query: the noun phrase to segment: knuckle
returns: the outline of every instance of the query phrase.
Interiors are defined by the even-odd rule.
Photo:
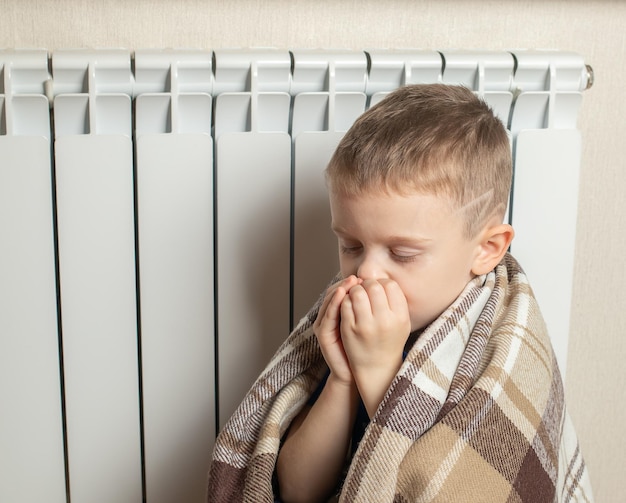
[[[349,295],[349,297],[355,299],[361,298],[367,295],[366,288],[364,285],[356,285],[350,290]]]
[[[384,288],[378,280],[366,280],[368,281],[364,282],[363,287],[366,292],[371,295],[376,295],[384,292]]]

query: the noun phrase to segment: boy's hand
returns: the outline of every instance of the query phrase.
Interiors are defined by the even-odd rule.
[[[344,384],[353,384],[354,380],[344,348],[342,341],[340,329],[340,313],[342,303],[350,290],[362,281],[352,275],[331,286],[328,290],[313,326],[317,338],[323,355],[333,377]]]
[[[364,280],[360,284],[352,286],[344,298],[340,308],[342,342],[359,391],[371,418],[372,417],[392,380],[402,363],[402,353],[411,328],[408,306],[405,296],[397,283],[389,278],[380,280]]]

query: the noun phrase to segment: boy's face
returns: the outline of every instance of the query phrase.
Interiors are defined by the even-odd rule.
[[[340,266],[343,278],[353,274],[362,279],[391,279],[398,283],[407,300],[411,323],[411,332],[423,328],[439,316],[458,296],[473,276],[472,267],[479,250],[479,239],[468,240],[464,235],[462,214],[455,211],[446,198],[418,193],[407,195],[377,193],[354,196],[335,194],[331,189],[330,200],[333,230],[338,237]]]

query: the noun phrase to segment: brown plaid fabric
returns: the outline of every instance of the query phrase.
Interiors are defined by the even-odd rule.
[[[593,500],[588,474],[564,402],[563,386],[546,329],[525,274],[509,254],[494,271],[469,283],[455,303],[426,329],[413,345],[369,426],[350,465],[339,501],[371,503],[392,502],[589,502]],[[272,479],[282,435],[327,371],[311,326],[320,305],[319,301],[282,345],[217,438],[208,480],[208,502],[274,502]]]

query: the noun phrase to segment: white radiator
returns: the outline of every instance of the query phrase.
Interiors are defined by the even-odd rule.
[[[567,353],[581,142],[576,123],[582,90],[590,84],[589,69],[579,55],[563,52],[414,52],[198,51],[58,51],[50,55],[45,51],[0,51],[0,502],[152,503],[204,501],[206,472],[216,429],[225,421],[296,320],[303,315],[337,269],[335,240],[331,234],[322,171],[338,140],[360,113],[390,90],[406,83],[440,82],[465,84],[489,101],[511,131],[516,173],[509,215],[518,234],[511,249],[527,270],[542,307],[563,370]]]

